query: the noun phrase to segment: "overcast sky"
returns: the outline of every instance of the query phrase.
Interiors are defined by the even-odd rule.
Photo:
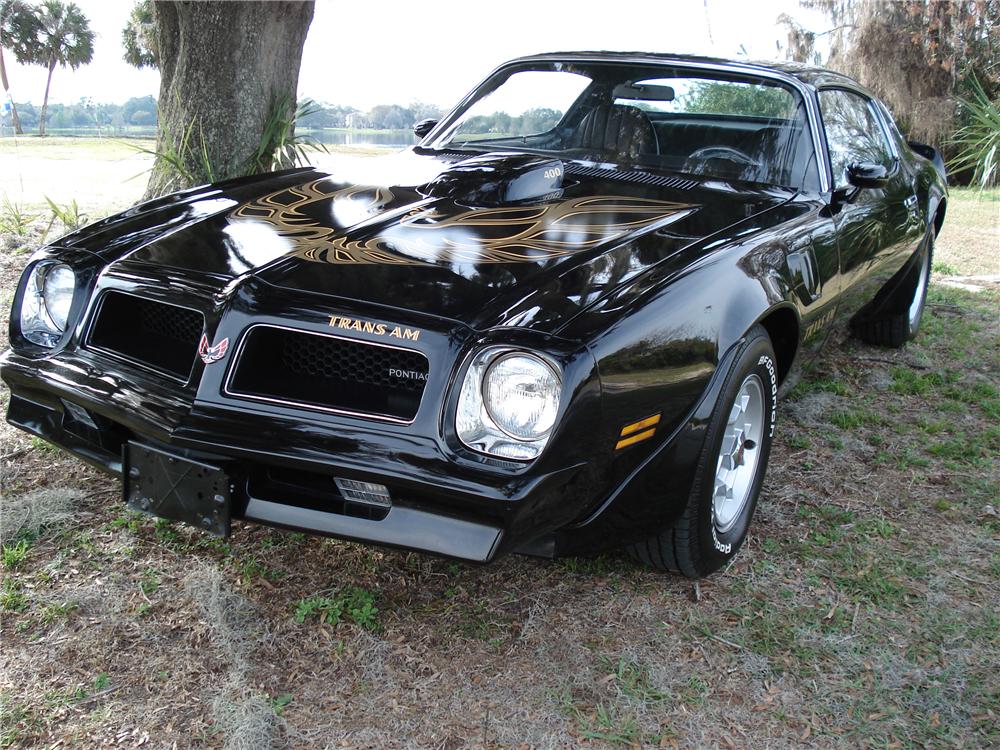
[[[366,109],[378,103],[408,103],[416,99],[443,106],[453,105],[495,66],[515,56],[547,51],[598,49],[680,52],[760,59],[778,58],[776,43],[786,36],[775,20],[784,11],[822,27],[815,14],[799,9],[797,0],[560,0],[503,0],[493,3],[439,1],[425,4],[398,0],[318,0],[304,50],[299,82],[299,96]],[[87,96],[98,102],[124,102],[128,97],[158,94],[159,76],[155,71],[134,69],[122,61],[121,31],[133,4],[131,0],[76,0],[96,33],[94,62],[78,70],[56,69],[49,100],[68,104]],[[40,103],[45,89],[45,69],[18,65],[5,55],[13,98]]]

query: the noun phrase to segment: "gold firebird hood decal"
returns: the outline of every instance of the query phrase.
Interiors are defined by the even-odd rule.
[[[313,261],[340,264],[363,264],[504,263],[547,260],[587,250],[631,232],[676,221],[697,209],[696,205],[633,197],[606,195],[578,197],[535,205],[476,208],[449,213],[434,205],[414,208],[366,238],[350,239],[352,226],[366,220],[377,219],[380,211],[396,198],[389,188],[356,186],[336,189],[327,177],[309,183],[272,193],[236,208],[231,215],[232,220],[264,222],[295,244],[292,255]],[[302,210],[321,202],[329,202],[322,212],[334,219],[325,222]]]

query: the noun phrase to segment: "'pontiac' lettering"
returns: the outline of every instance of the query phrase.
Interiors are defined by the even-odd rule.
[[[418,371],[395,369],[397,368],[390,368],[387,370],[389,377],[411,380],[418,380],[427,381],[427,374]]]

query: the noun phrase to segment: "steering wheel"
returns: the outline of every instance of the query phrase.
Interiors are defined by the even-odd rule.
[[[711,146],[698,149],[689,155],[686,160],[687,165],[692,162],[713,159],[722,159],[733,162],[742,166],[756,168],[760,167],[760,162],[754,159],[746,153],[735,148],[724,146]]]

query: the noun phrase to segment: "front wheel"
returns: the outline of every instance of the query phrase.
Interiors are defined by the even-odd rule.
[[[696,578],[710,574],[732,559],[745,540],[761,488],[773,439],[778,385],[775,353],[766,331],[759,324],[749,331],[741,344],[712,414],[693,483],[684,512],[676,522],[643,541],[631,546],[628,552],[637,560],[652,567]]]

